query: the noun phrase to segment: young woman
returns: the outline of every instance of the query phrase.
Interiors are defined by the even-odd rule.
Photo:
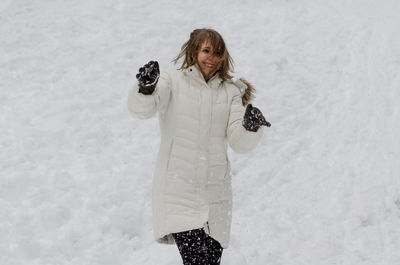
[[[140,68],[137,77],[138,81],[129,94],[128,107],[131,114],[139,118],[149,118],[158,113],[161,131],[161,142],[154,176],[152,205],[153,209],[153,224],[155,239],[161,243],[177,244],[184,264],[220,264],[222,249],[228,247],[230,234],[232,202],[232,197],[230,167],[227,155],[227,144],[238,153],[247,153],[256,146],[262,136],[264,125],[270,126],[263,116],[260,110],[248,104],[254,90],[245,80],[231,81],[232,60],[220,34],[210,29],[196,29],[190,35],[190,39],[183,45],[175,63],[183,58],[183,63],[178,70],[167,70],[159,74],[159,67],[157,61],[152,61]]]

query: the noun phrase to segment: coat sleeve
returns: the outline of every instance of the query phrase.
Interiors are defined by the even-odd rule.
[[[145,95],[139,92],[139,86],[137,80],[130,92],[128,98],[128,109],[131,115],[140,119],[147,119],[153,116],[157,112],[164,112],[168,105],[170,99],[171,89],[171,79],[168,73],[163,72],[160,77],[154,91],[151,95]]]
[[[230,146],[235,152],[240,153],[245,153],[249,152],[255,148],[259,142],[262,136],[263,132],[263,126],[260,127],[257,132],[248,131],[244,128],[242,124],[243,118],[245,111],[245,107],[243,107],[240,93],[238,91],[233,96],[230,108],[227,130],[227,136],[228,142]]]

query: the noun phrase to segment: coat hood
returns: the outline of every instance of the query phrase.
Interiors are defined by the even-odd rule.
[[[233,82],[239,89],[241,93],[242,97],[242,102],[243,106],[245,106],[251,102],[254,99],[255,95],[255,89],[248,81],[243,78],[238,78],[240,79],[233,80]]]
[[[242,99],[242,106],[246,106],[254,99],[255,95],[255,89],[253,85],[245,79],[243,78],[233,78],[229,81],[232,81],[234,83],[236,87],[238,87],[241,93]],[[189,67],[184,71],[187,73],[192,74],[193,77],[199,80],[205,81],[203,76],[202,75],[200,70],[197,65],[192,65],[194,66]],[[210,84],[214,83],[216,87],[217,86],[224,81],[219,77],[218,73],[211,78],[208,82]]]

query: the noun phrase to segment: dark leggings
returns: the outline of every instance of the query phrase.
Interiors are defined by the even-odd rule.
[[[222,252],[223,248],[221,247],[220,243],[205,233],[204,229],[196,229],[183,232],[177,233],[172,234],[178,247],[180,253],[182,257],[183,263],[185,265],[219,265],[221,260]]]

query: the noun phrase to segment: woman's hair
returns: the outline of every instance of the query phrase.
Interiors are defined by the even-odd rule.
[[[214,54],[220,58],[221,58],[221,64],[218,70],[220,78],[224,81],[233,77],[229,73],[233,71],[233,61],[227,49],[224,41],[222,37],[219,33],[214,30],[204,28],[206,29],[196,29],[192,32],[191,32],[189,40],[185,43],[183,45],[179,54],[173,61],[176,64],[181,58],[185,58],[180,68],[182,70],[187,68],[197,63],[197,56],[202,44],[208,40],[213,47]]]

